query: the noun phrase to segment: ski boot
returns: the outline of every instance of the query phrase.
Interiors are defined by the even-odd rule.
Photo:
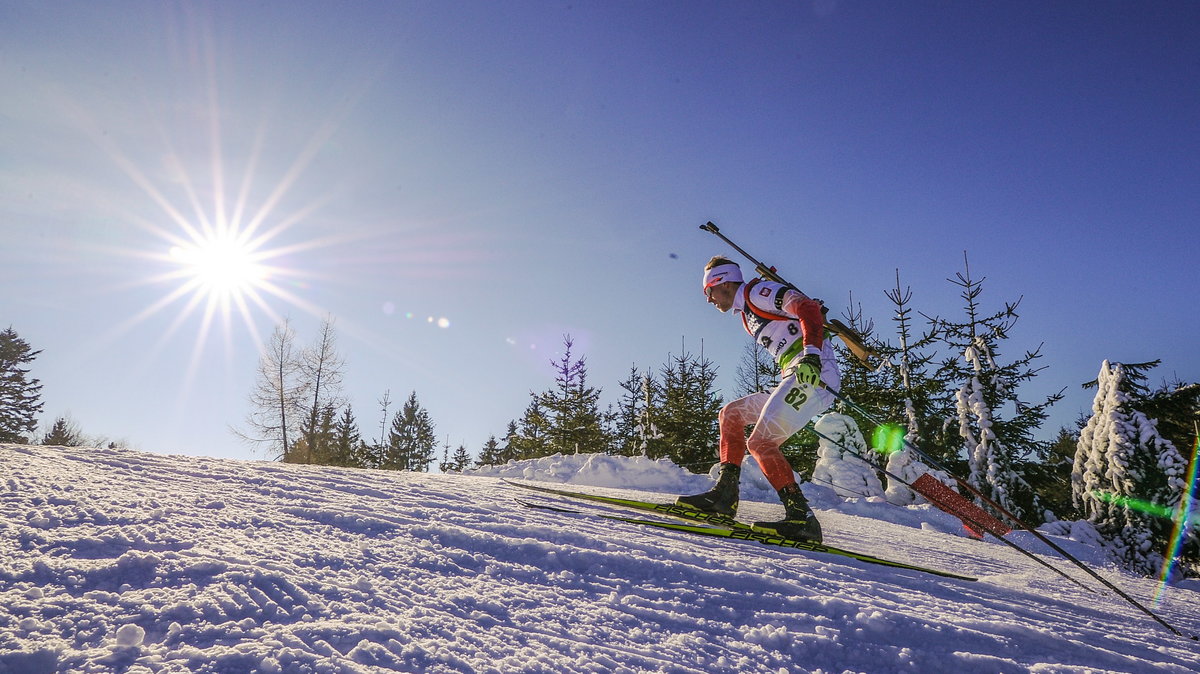
[[[823,540],[821,527],[798,485],[794,483],[781,488],[778,493],[785,508],[785,514],[783,520],[771,522],[755,522],[752,527],[755,531],[777,535],[788,539],[809,541],[819,543]]]
[[[736,515],[739,499],[740,466],[722,462],[717,484],[710,491],[690,496],[682,496],[677,499],[677,505],[709,513],[725,515],[731,518]]]

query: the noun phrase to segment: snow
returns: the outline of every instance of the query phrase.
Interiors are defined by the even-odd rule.
[[[861,458],[871,453],[854,420],[847,415],[831,412],[819,416],[814,426],[814,432],[819,439],[818,458],[813,470],[812,482],[832,487],[837,495],[844,498],[884,496],[884,489],[877,476],[874,468]]]
[[[1065,563],[1052,561],[1097,591],[1087,592],[996,541],[978,542],[957,535],[958,522],[927,505],[898,507],[879,498],[842,500],[830,488],[804,485],[832,544],[981,578],[973,583],[870,565],[847,559],[663,532],[594,517],[524,508],[513,497],[562,503],[500,482],[500,476],[572,485],[598,493],[654,499],[707,488],[711,481],[659,461],[583,455],[553,457],[459,475],[356,470],[164,455],[127,450],[0,445],[0,672],[548,672],[1192,672],[1200,670],[1200,645],[1170,633]],[[1184,581],[1169,589],[1156,612],[1188,635],[1200,630],[1200,582]],[[1157,585],[1107,567],[1084,526],[1077,540],[1057,539],[1065,549],[1092,562],[1126,591],[1148,603]],[[776,516],[781,506],[748,468],[741,509],[747,518]],[[617,512],[604,506],[574,502],[570,506],[587,512]],[[1033,535],[1023,531],[1012,539],[1040,552]]]

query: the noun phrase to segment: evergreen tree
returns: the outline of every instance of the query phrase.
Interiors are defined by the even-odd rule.
[[[1055,522],[1059,519],[1080,519],[1080,515],[1074,506],[1070,484],[1070,477],[1075,459],[1075,452],[1079,444],[1079,432],[1063,426],[1053,439],[1043,444],[1043,448],[1036,457],[1020,462],[1019,467],[1020,473],[1036,494],[1043,509],[1043,518],[1048,522]]]
[[[77,424],[65,417],[58,417],[51,428],[41,440],[41,444],[55,446],[81,446],[85,444],[84,436]]]
[[[925,501],[907,485],[927,473],[933,473],[941,477],[943,482],[953,482],[949,476],[933,471],[921,461],[912,448],[916,447],[940,460],[952,459],[957,449],[957,442],[947,447],[944,419],[948,418],[944,384],[940,380],[927,374],[927,369],[935,358],[931,349],[937,341],[936,328],[917,337],[912,321],[911,288],[901,286],[899,270],[896,270],[896,286],[884,293],[895,306],[893,318],[899,343],[897,347],[876,344],[877,349],[897,365],[893,384],[897,396],[892,403],[899,407],[898,412],[905,421],[902,435],[891,428],[872,428],[873,447],[886,458],[886,472],[902,479],[889,478],[886,495],[889,502],[899,505],[908,505]]]
[[[498,457],[500,466],[510,461],[518,458],[519,450],[514,444],[514,439],[518,437],[517,424],[515,420],[510,420],[506,428],[506,431],[503,437],[504,444],[500,446]]]
[[[543,409],[538,394],[530,393],[531,399],[518,424],[510,425],[508,440],[511,453],[511,458],[521,460],[547,456],[554,453],[551,449],[549,438],[550,419]]]
[[[1040,357],[1039,348],[1008,364],[999,363],[999,346],[1008,336],[1018,317],[1016,311],[1019,300],[990,315],[983,315],[978,300],[984,279],[972,279],[964,253],[964,270],[951,282],[963,289],[961,295],[965,302],[966,320],[962,322],[937,321],[936,325],[945,342],[962,356],[944,360],[937,376],[942,380],[961,382],[956,398],[958,429],[966,455],[969,471],[968,482],[982,493],[1017,516],[1039,521],[1043,515],[1035,492],[1017,471],[1019,461],[1044,452],[1044,444],[1033,438],[1033,433],[1046,419],[1049,407],[1062,398],[1062,391],[1037,404],[1026,404],[1018,398],[1019,385],[1034,379],[1041,369],[1031,364]],[[1009,418],[1002,416],[1007,408],[1014,410]]]
[[[462,472],[471,464],[471,456],[464,444],[460,444],[456,449],[454,453],[450,458],[448,465],[449,471],[456,472]]]
[[[484,444],[476,461],[477,466],[501,465],[506,462],[501,460],[502,447],[496,437],[493,434]]]
[[[646,455],[652,458],[661,458],[664,454],[677,464],[695,472],[707,472],[717,459],[719,438],[718,415],[723,402],[715,390],[717,368],[703,355],[697,358],[686,352],[677,357],[672,356],[662,370],[662,405],[655,425],[662,438],[660,446],[663,453],[651,452]]]
[[[364,444],[361,439],[357,421],[352,410],[352,406],[348,404],[333,425],[331,436],[330,451],[327,458],[329,465],[348,467],[366,467],[366,459],[364,455]]]
[[[44,409],[40,398],[41,384],[38,379],[29,377],[29,370],[23,367],[33,361],[41,352],[32,350],[29,344],[18,336],[11,326],[0,334],[0,442],[25,444],[37,428],[37,415]]]
[[[655,423],[655,418],[661,408],[661,387],[650,372],[640,373],[633,365],[628,378],[620,383],[623,392],[618,404],[615,420],[616,431],[615,450],[618,455],[633,456],[665,455],[665,448],[661,447],[662,436]]]
[[[904,413],[904,392],[898,385],[895,370],[891,368],[876,368],[864,363],[852,355],[847,347],[838,340],[834,342],[838,357],[841,376],[840,393],[865,408],[876,410],[885,419],[901,418]],[[863,319],[861,306],[854,303],[852,294],[849,307],[843,314],[846,323],[863,337],[864,343],[869,344],[886,357],[893,357],[897,350],[875,338],[873,321]],[[845,409],[840,412],[853,418],[857,428],[871,429],[874,425],[855,409]],[[877,468],[881,468],[886,461],[886,454],[871,452],[864,455]],[[807,431],[794,437],[793,444],[799,439],[809,443]]]
[[[664,394],[662,385],[648,369],[641,379],[641,409],[635,429],[638,445],[638,455],[643,456],[662,455],[664,451],[665,437],[656,424],[656,419],[662,416]]]
[[[905,423],[907,441],[939,459],[952,459],[960,443],[946,441],[945,420],[952,415],[948,412],[952,407],[945,382],[927,372],[935,357],[933,349],[939,338],[936,326],[918,336],[914,332],[909,304],[912,294],[910,288],[901,289],[898,269],[895,288],[884,293],[896,307],[893,319],[900,345],[894,349],[894,358],[897,362],[895,383],[901,395],[899,402]]]
[[[285,320],[277,325],[264,352],[260,357],[256,382],[249,398],[251,410],[246,419],[247,430],[234,429],[235,433],[245,441],[265,447],[268,455],[280,461],[288,455],[297,436],[296,431],[304,387],[298,379],[300,365],[299,358],[294,346],[295,336],[289,321]]]
[[[1160,365],[1161,361],[1155,360],[1151,362],[1123,364],[1130,395],[1135,406],[1149,417],[1156,420],[1159,433],[1176,447],[1189,447],[1193,442],[1196,424],[1200,419],[1200,384],[1190,384],[1177,379],[1165,382],[1157,389],[1152,390],[1148,384],[1148,371]],[[1094,381],[1084,385],[1087,389],[1096,385]]]
[[[420,404],[414,391],[394,418],[389,433],[382,468],[423,472],[427,472],[436,455],[437,443],[433,424],[428,413]]]
[[[1035,490],[1046,511],[1045,519],[1050,522],[1059,519],[1075,519],[1076,515],[1073,503],[1071,478],[1074,460],[1079,440],[1079,432],[1064,427],[1060,429],[1054,439],[1047,443],[1043,452],[1038,458],[1023,465],[1022,471],[1027,481]]]
[[[610,445],[610,435],[606,429],[605,417],[599,409],[600,389],[587,385],[586,359],[582,356],[576,360],[572,356],[573,339],[568,335],[564,335],[564,356],[555,364],[556,370],[555,387],[540,395],[540,403],[549,420],[547,431],[550,453],[608,452]]]
[[[471,461],[471,456],[464,444],[460,444],[451,455],[449,438],[448,435],[443,447],[443,458],[438,467],[442,473],[450,473],[455,472],[460,473],[470,465]]]
[[[1128,569],[1152,576],[1163,568],[1163,555],[1186,485],[1188,462],[1173,445],[1158,432],[1155,421],[1131,405],[1139,387],[1138,373],[1131,377],[1123,364],[1104,361],[1096,383],[1097,391],[1093,404],[1093,414],[1081,432],[1072,470],[1072,495],[1074,502],[1099,532],[1113,544],[1115,555]]]
[[[630,370],[628,377],[619,383],[622,392],[617,404],[617,410],[614,416],[614,428],[613,449],[615,454],[621,456],[636,456],[640,454],[637,429],[642,406],[641,386],[642,376],[634,364]]]
[[[330,403],[324,407],[317,416],[316,427],[309,426],[310,420],[306,415],[302,420],[300,426],[300,435],[291,452],[284,458],[284,462],[324,465],[331,465],[332,457],[334,451],[333,444],[335,440],[336,411]]]

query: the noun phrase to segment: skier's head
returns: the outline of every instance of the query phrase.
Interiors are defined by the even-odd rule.
[[[706,264],[703,279],[703,290],[709,303],[713,304],[722,312],[728,311],[732,306],[737,286],[744,281],[739,265],[724,256],[715,256]]]

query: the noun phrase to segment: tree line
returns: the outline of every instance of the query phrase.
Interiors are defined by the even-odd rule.
[[[585,357],[575,353],[573,337],[564,334],[562,358],[553,362],[555,375],[553,386],[542,392],[530,392],[528,404],[519,419],[511,421],[501,439],[491,436],[477,459],[477,465],[491,465],[564,453],[596,452],[618,455],[669,459],[679,465],[703,472],[714,462],[718,436],[717,415],[723,401],[716,388],[717,367],[702,354],[697,356],[685,351],[668,357],[668,361],[657,369],[640,370],[635,363],[620,385],[621,393],[616,405],[600,406],[601,389],[589,384]]]
[[[715,389],[717,368],[707,359],[686,353],[673,357],[658,371],[639,372],[635,365],[621,385],[624,392],[618,404],[601,408],[601,389],[590,385],[585,358],[575,353],[573,337],[564,334],[564,353],[554,364],[555,383],[545,391],[532,392],[524,414],[510,422],[502,436],[491,435],[474,458],[463,443],[452,451],[448,442],[440,446],[442,459],[436,465],[444,472],[562,453],[595,452],[668,458],[679,464],[705,470],[712,462],[717,441],[716,416],[722,402]],[[346,362],[337,349],[332,318],[326,318],[313,345],[300,348],[288,319],[277,325],[260,358],[245,424],[232,429],[237,436],[263,450],[269,457],[286,462],[397,470],[428,471],[437,461],[439,447],[434,421],[413,390],[398,411],[391,413],[390,391],[379,399],[381,415],[378,438],[364,439],[354,410],[341,392]]]
[[[286,319],[276,326],[260,357],[254,386],[249,396],[250,410],[243,425],[231,428],[237,436],[261,449],[269,456],[282,462],[393,470],[428,471],[437,454],[435,427],[428,411],[420,403],[414,390],[394,414],[389,390],[380,398],[381,420],[379,437],[369,441],[363,437],[355,412],[342,392],[346,361],[337,348],[334,322],[331,316],[323,321],[317,339],[309,347],[299,347],[290,321]],[[445,470],[462,470],[469,459],[464,446],[450,460],[448,453],[441,467]]]

